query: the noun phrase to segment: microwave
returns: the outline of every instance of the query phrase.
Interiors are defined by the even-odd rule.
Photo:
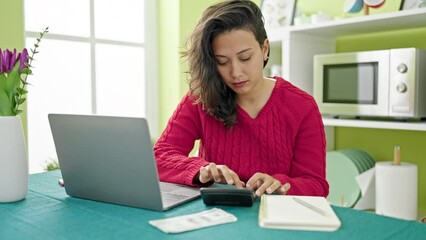
[[[346,116],[363,117],[388,117],[404,119],[416,118],[421,119],[426,117],[426,50],[413,48],[395,49],[314,55],[314,61],[313,94],[322,115],[330,115],[334,117]]]

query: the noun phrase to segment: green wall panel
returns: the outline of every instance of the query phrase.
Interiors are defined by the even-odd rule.
[[[180,74],[179,63],[179,14],[178,10],[179,8],[179,1],[159,0],[158,2],[158,25],[159,27],[158,32],[159,74],[159,108],[159,133],[161,133],[178,102],[180,97],[178,92],[180,79],[179,78]]]
[[[417,28],[400,30],[396,31],[380,32],[368,34],[362,34],[354,36],[347,36],[341,37],[337,39],[336,47],[336,51],[339,52],[363,51],[368,50],[376,50],[396,48],[403,48],[414,47],[422,49],[426,49],[426,27],[422,28]]]
[[[1,14],[0,15],[0,48],[4,49],[7,48],[11,49],[15,48],[20,51],[21,51],[24,46],[24,41],[23,4],[22,0],[5,1],[1,0],[0,3]]]

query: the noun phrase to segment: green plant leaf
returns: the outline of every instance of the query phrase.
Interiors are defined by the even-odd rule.
[[[0,88],[0,116],[12,116],[14,115],[12,109],[11,103],[8,96],[4,90]]]
[[[19,95],[18,94],[14,94],[13,97],[12,102],[12,106],[13,108],[17,108],[17,104],[19,101]]]
[[[23,88],[18,87],[17,90],[17,92],[21,95],[27,94],[29,92]]]
[[[5,74],[4,73],[0,73],[0,89],[5,89],[6,87],[6,82],[7,78]]]
[[[19,87],[20,83],[20,75],[19,71],[20,61],[17,61],[14,67],[7,77],[5,89],[6,93],[13,93],[15,92],[17,87]],[[12,100],[12,95],[8,95],[10,100]]]
[[[20,98],[18,101],[18,105],[20,105],[25,102],[26,98]]]
[[[24,74],[30,75],[32,73],[31,69],[27,68],[23,68],[22,71],[23,75]],[[29,65],[28,67],[30,67]]]

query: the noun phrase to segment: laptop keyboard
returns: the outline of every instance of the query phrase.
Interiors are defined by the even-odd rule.
[[[169,206],[174,205],[177,203],[184,202],[189,199],[191,199],[195,196],[199,195],[199,190],[195,189],[188,189],[188,187],[179,185],[162,182],[160,182],[161,193],[162,201],[164,206]]]
[[[177,186],[172,184],[168,183],[161,182],[160,185],[160,187],[162,194],[165,193],[169,193],[177,190],[178,188]]]
[[[169,203],[170,202],[178,202],[183,199],[188,198],[188,196],[179,194],[167,193],[162,193],[162,198],[163,202]]]

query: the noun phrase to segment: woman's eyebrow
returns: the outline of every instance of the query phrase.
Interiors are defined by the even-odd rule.
[[[246,48],[248,49],[244,49],[238,52],[237,51],[237,55],[241,54],[250,50],[252,50],[252,48]],[[219,54],[215,54],[216,57],[227,57],[227,56]]]
[[[249,48],[245,49],[237,53],[237,55],[238,55],[247,51],[252,50],[252,48]]]

